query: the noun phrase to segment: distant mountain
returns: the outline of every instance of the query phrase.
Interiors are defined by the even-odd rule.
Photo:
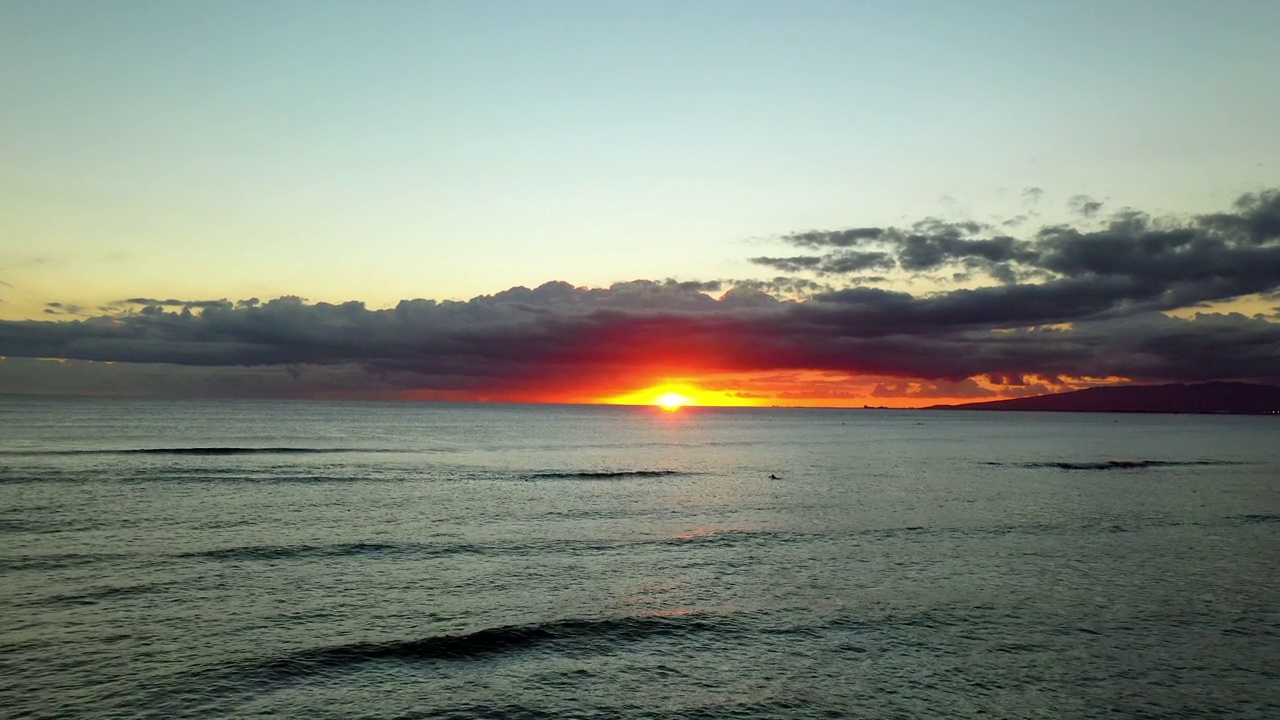
[[[1064,393],[957,405],[938,405],[929,409],[1107,412],[1184,413],[1267,414],[1280,414],[1280,387],[1238,382],[1208,382],[1199,384],[1172,384],[1149,386],[1123,386],[1099,387]]]

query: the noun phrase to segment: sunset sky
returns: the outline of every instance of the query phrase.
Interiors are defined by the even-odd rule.
[[[450,2],[0,2],[0,391],[175,396],[396,398],[647,403],[674,391],[702,404],[915,406],[1057,391],[1105,383],[1235,379],[1280,383],[1280,3],[1243,0],[1120,2]]]

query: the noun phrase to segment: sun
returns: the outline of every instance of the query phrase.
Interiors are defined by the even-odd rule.
[[[730,390],[722,389],[707,390],[692,381],[678,380],[665,380],[657,384],[610,397],[601,398],[598,403],[658,407],[668,410],[674,410],[685,407],[721,407],[757,405],[761,403],[753,397],[744,397]]]
[[[657,397],[652,403],[657,405],[668,411],[673,411],[692,402],[690,398],[684,395],[674,392],[668,392]]]

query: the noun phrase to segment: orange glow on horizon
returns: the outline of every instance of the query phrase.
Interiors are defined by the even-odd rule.
[[[603,398],[597,401],[602,404],[641,405],[657,406],[669,411],[674,411],[683,407],[698,406],[710,406],[715,407],[760,405],[754,399],[741,397],[723,390],[707,390],[688,383],[664,383],[655,386],[615,396]]]
[[[977,376],[955,381],[906,379],[888,376],[861,375],[832,371],[795,370],[763,372],[729,372],[671,375],[645,374],[629,377],[618,374],[591,375],[506,390],[426,390],[405,392],[400,397],[412,400],[626,405],[646,407],[675,413],[683,408],[748,407],[912,409],[940,405],[954,405],[1057,393],[1105,385],[1132,384],[1126,377],[1045,377],[1033,375],[1002,377]]]
[[[1034,375],[1009,384],[978,377],[959,382],[903,380],[889,377],[854,376],[824,371],[791,371],[770,373],[725,373],[700,377],[669,378],[650,386],[616,395],[607,395],[583,400],[591,404],[616,404],[660,407],[671,412],[683,407],[769,407],[910,409],[941,405],[956,405],[1033,395],[1050,394],[1102,385],[1126,384],[1127,378],[1066,378],[1053,383]]]

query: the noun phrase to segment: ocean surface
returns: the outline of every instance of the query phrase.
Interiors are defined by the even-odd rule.
[[[689,409],[500,405],[0,398],[0,718],[1280,718],[1280,417],[763,409]]]

